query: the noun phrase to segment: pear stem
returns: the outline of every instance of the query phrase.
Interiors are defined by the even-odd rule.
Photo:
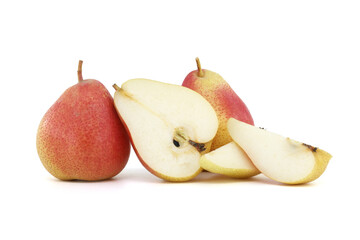
[[[78,82],[82,82],[83,80],[82,71],[82,67],[83,61],[81,60],[79,60],[78,68],[77,72],[78,76]]]
[[[199,77],[203,77],[204,75],[203,71],[202,70],[199,58],[197,56],[196,60],[198,71],[198,75]]]
[[[112,85],[115,90],[118,91],[121,89],[117,84],[114,84]]]

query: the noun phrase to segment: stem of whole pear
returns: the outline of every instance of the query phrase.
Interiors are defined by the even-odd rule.
[[[203,71],[202,70],[199,58],[197,56],[196,60],[198,71],[198,75],[199,77],[203,77],[204,75]]]
[[[82,67],[83,61],[81,60],[79,60],[78,68],[77,72],[78,76],[78,82],[84,81],[83,80],[82,71]]]

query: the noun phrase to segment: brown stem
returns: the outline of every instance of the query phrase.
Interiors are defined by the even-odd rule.
[[[117,91],[121,89],[117,84],[114,84],[112,85],[115,90]]]
[[[203,77],[204,75],[203,71],[202,70],[199,58],[197,56],[196,60],[198,71],[198,75],[199,77]]]
[[[206,150],[205,145],[206,144],[201,143],[197,143],[192,141],[192,140],[187,141],[189,142],[189,144],[196,148],[200,153]]]
[[[82,71],[82,67],[83,61],[81,60],[79,60],[78,68],[77,72],[78,76],[78,82],[84,81],[83,80]]]

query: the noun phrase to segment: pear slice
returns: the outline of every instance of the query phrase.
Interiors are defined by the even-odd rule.
[[[258,169],[256,168],[247,155],[235,142],[231,142],[227,144],[208,153],[203,155],[200,159],[200,166],[204,169],[212,173],[216,173],[235,178],[247,178],[251,177],[260,173]]]
[[[272,179],[282,183],[291,184],[300,184],[309,182],[318,178],[325,170],[329,161],[332,156],[328,153],[315,147],[296,141],[242,122],[230,117],[227,124],[228,130],[232,138],[247,154],[256,167],[258,169],[265,175]]]
[[[146,169],[155,175],[163,179],[171,181],[186,181],[191,179],[201,172],[199,161],[201,155],[210,149],[211,142],[216,134],[218,126],[218,120],[215,111],[211,106],[201,95],[190,89],[181,86],[163,83],[151,80],[143,79],[132,79],[124,83],[120,89],[117,85],[113,85],[116,90],[114,98],[115,106],[121,119],[126,127],[135,151],[139,159]]]

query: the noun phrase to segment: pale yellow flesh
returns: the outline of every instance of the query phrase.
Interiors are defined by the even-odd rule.
[[[247,178],[251,177],[260,173],[259,171],[253,164],[245,152],[234,142],[231,142],[223,146],[204,155],[200,159],[200,166],[210,172],[216,173],[235,178]]]
[[[191,140],[198,143],[206,143],[211,141],[214,137],[217,131],[218,121],[215,112],[207,101],[199,94],[187,88],[175,85],[167,84],[145,79],[134,79],[128,81],[123,84],[121,89],[116,92],[114,98],[116,108],[118,112],[128,128],[133,142],[141,158],[146,164],[157,176],[167,180],[176,181],[181,181],[188,180],[196,176],[201,170],[199,162],[200,154],[198,150],[186,141],[178,147],[173,144],[174,132],[179,128]]]
[[[247,154],[256,167],[258,169],[266,176],[279,182],[290,184],[298,184],[312,181],[319,177],[325,170],[331,155],[322,150],[313,148],[299,142],[239,121],[232,118],[228,119],[228,130],[232,138]]]

